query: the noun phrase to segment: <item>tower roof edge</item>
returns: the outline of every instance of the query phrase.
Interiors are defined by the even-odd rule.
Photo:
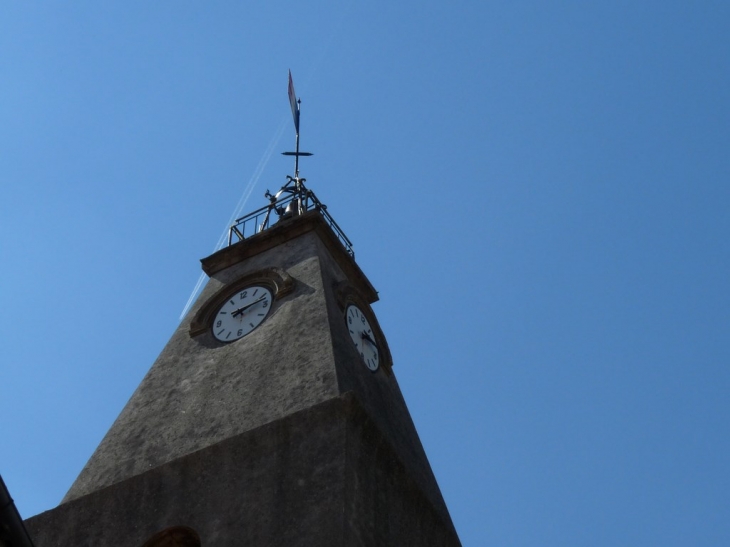
[[[237,263],[312,231],[318,235],[340,267],[352,282],[356,284],[370,305],[379,299],[377,292],[367,277],[343,245],[319,211],[315,210],[310,210],[298,216],[279,222],[270,228],[220,250],[201,260],[202,269],[209,277],[213,277],[219,272]]]

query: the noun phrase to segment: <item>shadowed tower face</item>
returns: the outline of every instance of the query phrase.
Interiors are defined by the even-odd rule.
[[[461,545],[396,381],[387,342],[371,307],[378,295],[355,261],[350,242],[297,173],[265,207],[233,225],[228,246],[201,261],[210,280],[58,507],[25,522],[37,547],[63,546],[124,547],[195,545],[222,547],[267,546]]]

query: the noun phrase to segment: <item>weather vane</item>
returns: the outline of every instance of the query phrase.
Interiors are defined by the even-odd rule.
[[[251,235],[259,233],[267,229],[273,224],[281,221],[285,221],[311,210],[315,210],[323,217],[345,249],[347,253],[354,258],[354,252],[350,241],[328,212],[326,205],[320,202],[312,190],[307,189],[304,184],[307,180],[299,176],[299,156],[312,156],[310,152],[300,152],[299,146],[300,112],[301,102],[296,96],[291,71],[289,71],[288,93],[296,134],[296,147],[295,152],[282,152],[283,155],[295,157],[295,176],[286,175],[287,181],[275,195],[267,189],[264,195],[269,201],[268,205],[234,221],[229,230],[228,245],[242,241]],[[272,220],[272,213],[277,216],[279,220]]]
[[[305,152],[300,152],[299,146],[300,138],[300,121],[301,99],[296,97],[291,71],[289,69],[288,90],[288,95],[292,111],[293,119],[295,128],[296,136],[295,152],[284,152],[281,154],[295,157],[295,175],[293,179],[299,189],[302,179],[299,178],[299,156],[311,156],[313,153]]]

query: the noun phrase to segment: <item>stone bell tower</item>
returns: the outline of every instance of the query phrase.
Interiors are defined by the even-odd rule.
[[[208,283],[58,507],[25,521],[36,547],[271,546],[456,546],[461,545],[396,381],[388,345],[370,306],[379,296],[354,259],[351,243],[299,174],[295,174],[267,206],[243,218],[230,229],[229,246],[202,260]]]

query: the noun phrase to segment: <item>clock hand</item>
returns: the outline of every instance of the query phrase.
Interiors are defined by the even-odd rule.
[[[379,351],[378,345],[376,343],[364,330],[361,334],[361,338],[368,341],[369,342],[374,346],[377,351]]]
[[[232,317],[243,314],[244,311],[258,303],[262,301],[267,297],[263,296],[262,297],[255,301],[249,304],[238,309],[231,314]]]

